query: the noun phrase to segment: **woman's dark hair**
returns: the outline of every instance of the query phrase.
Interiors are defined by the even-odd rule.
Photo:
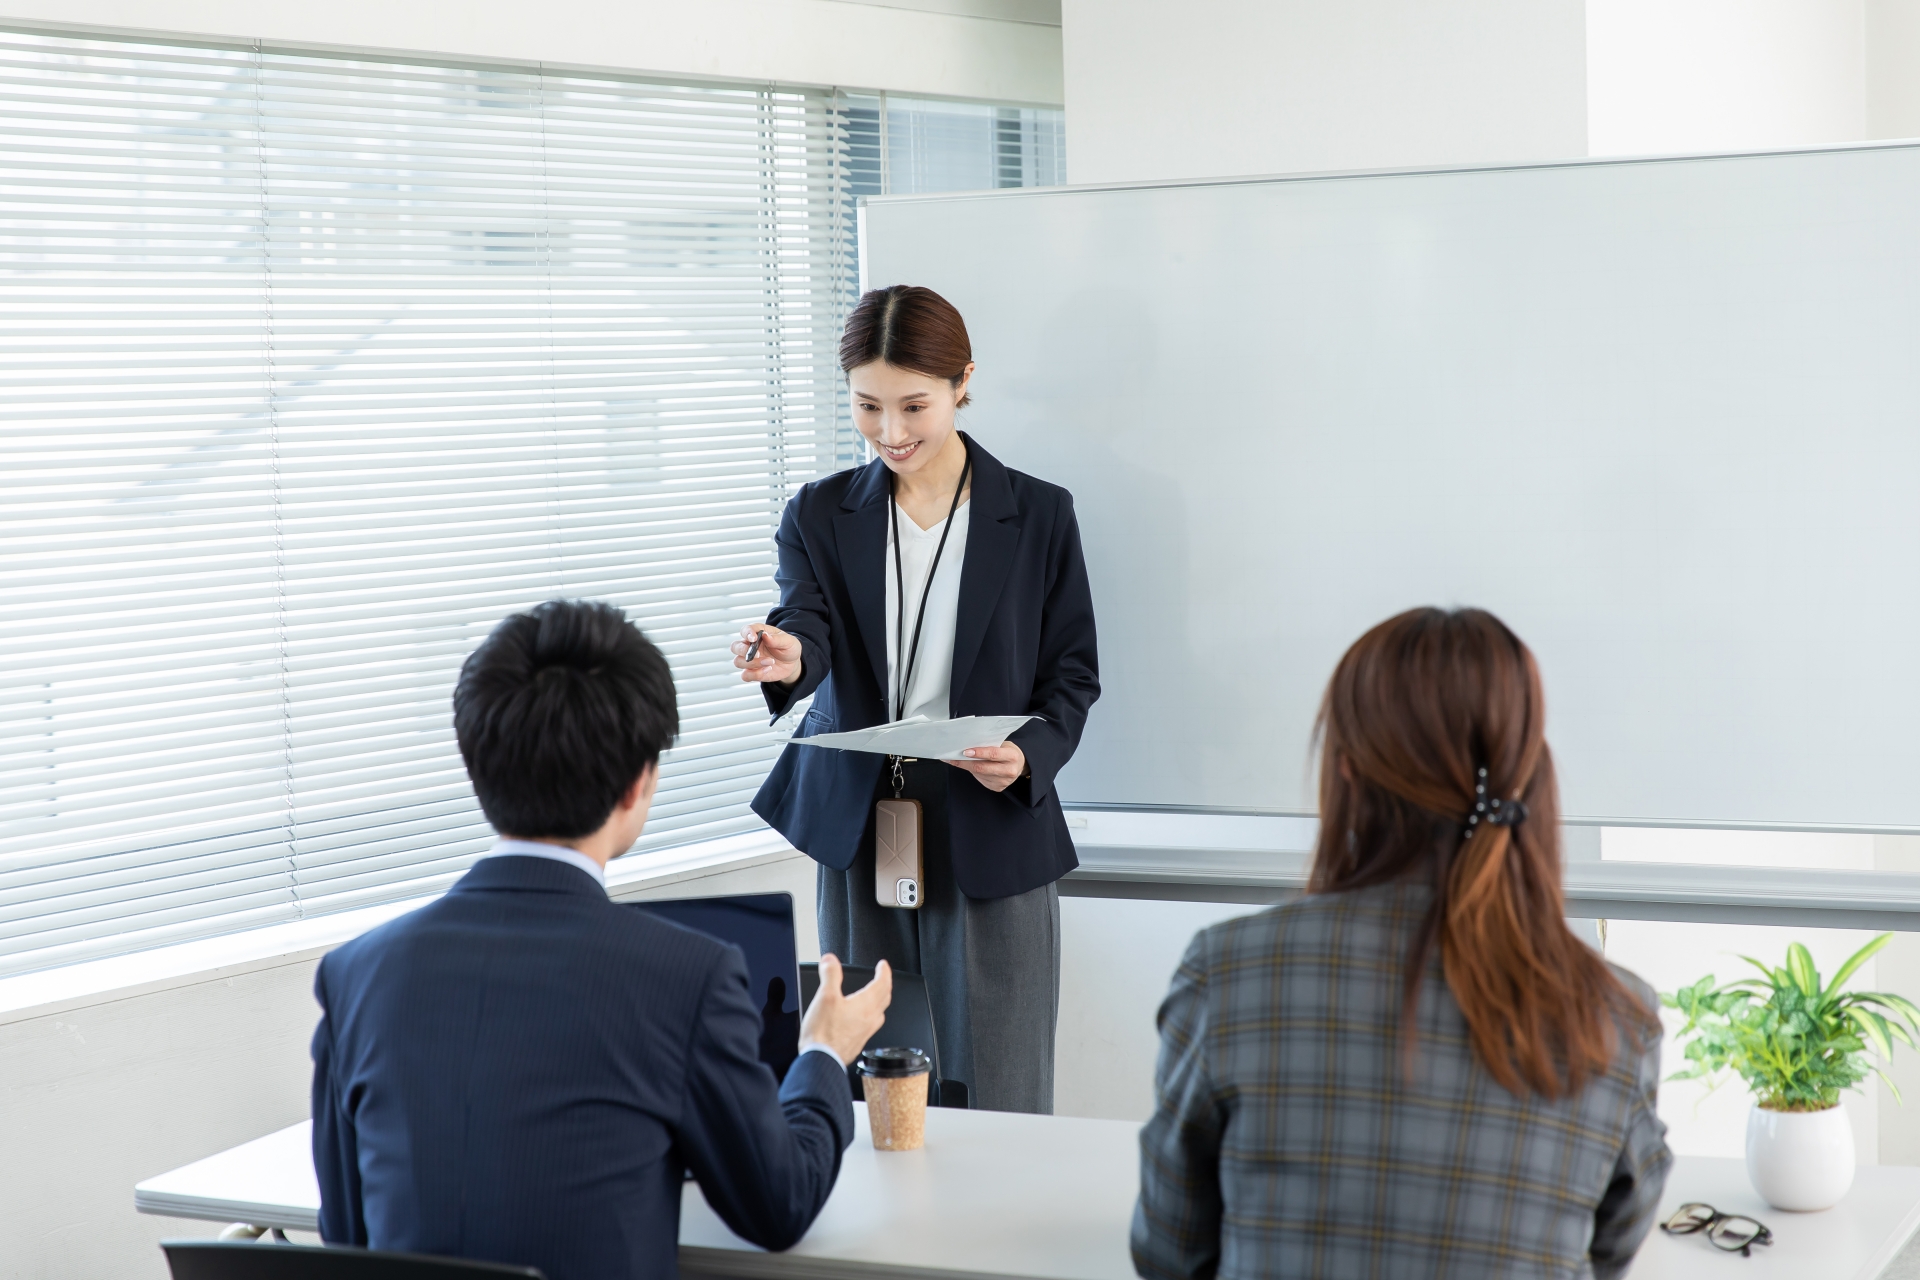
[[[848,316],[838,353],[843,373],[875,361],[946,380],[958,388],[972,359],[970,341],[964,321],[953,305],[928,287],[897,285],[864,293]],[[970,394],[960,399],[959,408],[971,401]]]
[[[1402,1023],[1410,1050],[1419,984],[1436,944],[1446,981],[1466,1019],[1474,1053],[1504,1088],[1557,1098],[1609,1069],[1621,1027],[1643,1044],[1658,1028],[1651,1014],[1564,922],[1557,780],[1544,735],[1544,697],[1532,652],[1497,617],[1483,610],[1422,608],[1397,615],[1367,632],[1342,656],[1326,692],[1315,730],[1322,747],[1319,793],[1321,822],[1308,891],[1335,892],[1417,875],[1432,880],[1432,904],[1404,964]],[[1470,824],[1481,767],[1489,800],[1522,801],[1526,817],[1516,825]]]
[[[578,838],[599,830],[634,780],[671,744],[679,729],[675,691],[667,659],[616,607],[598,602],[555,600],[503,620],[463,664],[453,695],[455,735],[482,811],[494,829],[504,836]]]

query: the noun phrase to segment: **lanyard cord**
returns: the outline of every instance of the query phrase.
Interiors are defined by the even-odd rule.
[[[902,659],[901,646],[905,639],[905,589],[896,493],[897,477],[889,470],[889,507],[892,530],[897,592],[895,663],[895,720],[904,719],[913,667],[933,581],[970,473],[971,459],[969,452],[953,496],[948,516],[925,579],[911,644]]]

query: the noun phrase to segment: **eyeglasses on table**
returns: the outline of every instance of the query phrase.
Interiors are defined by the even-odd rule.
[[[1744,1257],[1751,1257],[1750,1248],[1755,1245],[1769,1245],[1774,1242],[1770,1229],[1756,1220],[1746,1216],[1725,1214],[1704,1203],[1688,1203],[1682,1205],[1661,1227],[1662,1232],[1672,1235],[1704,1234],[1709,1243],[1725,1251],[1739,1253]]]

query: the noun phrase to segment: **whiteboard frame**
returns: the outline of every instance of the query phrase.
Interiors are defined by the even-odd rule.
[[[1123,191],[1246,186],[1291,182],[1588,168],[1908,149],[1920,148],[1920,137],[1777,148],[1565,158],[1557,160],[1292,172],[1221,177],[1059,185],[1048,187],[993,188],[966,192],[863,195],[856,198],[856,245],[866,244],[866,222],[860,211],[871,204],[957,203],[965,201]],[[867,291],[866,254],[859,253],[858,289]]]

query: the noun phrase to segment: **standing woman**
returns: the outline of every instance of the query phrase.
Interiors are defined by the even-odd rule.
[[[965,323],[949,302],[925,287],[896,286],[865,293],[849,316],[840,349],[857,427],[877,454],[872,463],[808,484],[788,503],[777,538],[781,600],[765,624],[750,624],[732,648],[743,679],[760,683],[775,718],[811,693],[815,701],[795,736],[864,728],[911,716],[1034,715],[1010,740],[950,763],[788,745],[756,799],[753,809],[817,863],[820,946],[859,966],[878,963],[925,975],[944,1076],[968,1082],[972,1107],[1051,1114],[1060,953],[1057,879],[1077,864],[1053,780],[1074,752],[1099,687],[1092,601],[1070,494],[1003,465],[954,426],[974,369]],[[918,906],[881,905],[875,886],[875,804],[896,797],[921,802],[923,871]]]

